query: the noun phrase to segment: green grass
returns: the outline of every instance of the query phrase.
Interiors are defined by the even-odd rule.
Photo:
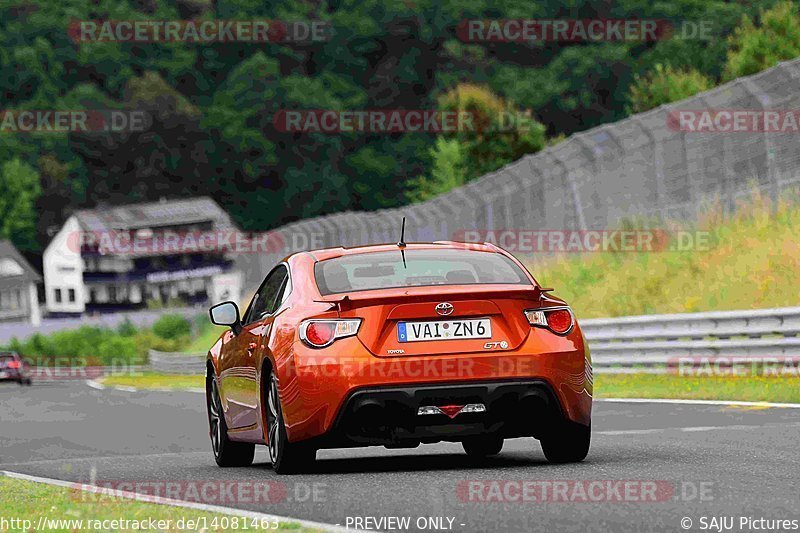
[[[618,375],[596,374],[594,386],[595,397],[659,398],[716,400],[764,401],[782,403],[800,403],[800,377],[758,376],[720,377],[640,374]]]
[[[207,321],[201,325],[199,333],[193,336],[190,340],[189,344],[180,351],[188,352],[206,352],[212,347],[219,337],[227,328],[214,325]]]
[[[234,516],[199,511],[191,509],[139,502],[134,500],[83,492],[76,489],[60,487],[0,476],[0,517],[8,521],[13,518],[30,520],[33,524],[28,524],[31,531],[36,527],[41,516],[51,519],[76,520],[84,520],[84,528],[79,528],[73,523],[72,528],[62,523],[66,527],[58,528],[53,522],[43,529],[49,531],[57,531],[100,530],[96,527],[88,527],[86,520],[117,520],[121,518],[128,520],[170,520],[171,526],[160,531],[198,531],[200,527],[179,529],[177,520],[184,519],[184,526],[187,520],[205,520],[209,531],[225,531],[221,527],[213,529],[214,520],[230,519]],[[277,530],[313,531],[292,523],[281,523]],[[116,531],[134,531],[134,527],[122,528],[106,528],[101,530]],[[9,528],[2,531],[23,531],[23,525],[18,523],[17,527]],[[204,522],[195,522],[201,526]]]
[[[800,239],[796,236],[800,224],[800,202],[798,198],[784,199],[773,213],[769,202],[754,192],[753,198],[739,206],[734,215],[723,216],[719,207],[709,206],[702,219],[690,224],[685,222],[655,225],[668,231],[708,231],[710,246],[703,250],[652,252],[606,252],[545,256],[529,261],[530,270],[541,284],[556,289],[555,293],[569,303],[582,318],[778,307],[797,305],[800,282]]]
[[[138,375],[113,375],[105,377],[99,380],[104,386],[126,386],[144,389],[160,389],[183,390],[194,388],[204,388],[205,384],[204,375],[166,374],[162,374],[151,372],[143,372]]]
[[[625,397],[760,401],[784,403],[800,403],[800,377],[784,376],[748,376],[732,377],[682,376],[666,374],[629,374],[623,375],[595,374],[595,397]],[[121,385],[145,389],[150,388],[167,388],[177,390],[204,387],[204,376],[186,375],[169,375],[150,373],[145,373],[140,376],[112,376],[101,381],[106,386]]]

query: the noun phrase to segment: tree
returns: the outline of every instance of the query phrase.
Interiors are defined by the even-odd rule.
[[[36,236],[36,227],[37,219],[35,205],[37,199],[41,193],[38,173],[32,166],[16,158],[2,164],[0,168],[0,238],[9,239],[21,250],[33,250],[37,249]]]
[[[661,105],[684,99],[711,88],[714,84],[710,78],[693,69],[677,69],[657,63],[654,70],[643,76],[637,76],[628,93],[627,109],[629,113],[640,113],[657,107]]]
[[[408,201],[417,202],[426,200],[464,184],[466,172],[466,162],[462,144],[456,139],[446,139],[441,137],[436,140],[436,144],[431,150],[432,165],[430,173],[430,177],[420,176],[411,180],[409,189],[407,193]]]
[[[486,87],[470,84],[459,84],[439,98],[439,109],[468,115],[471,125],[458,128],[452,135],[462,146],[465,175],[465,182],[483,175],[518,159],[525,155],[539,151],[545,146],[546,140],[544,126],[532,118],[532,110],[520,109],[513,102],[503,99]]]
[[[776,65],[780,61],[792,59],[800,56],[800,17],[795,2],[783,1],[768,10],[760,10],[760,24],[756,25],[751,18],[744,16],[740,25],[728,39],[730,46],[723,75],[723,81],[756,73]]]

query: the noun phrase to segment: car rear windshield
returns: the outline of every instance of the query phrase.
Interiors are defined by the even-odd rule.
[[[405,263],[399,249],[391,252],[372,252],[344,256],[315,263],[315,279],[322,295],[387,288],[397,288],[421,286],[471,285],[480,284],[510,284],[531,285],[529,278],[514,262],[502,254],[472,250],[436,249],[405,249]]]
[[[4,365],[6,363],[10,361],[15,360],[15,358],[13,355],[3,354],[4,355],[0,355],[0,365]]]

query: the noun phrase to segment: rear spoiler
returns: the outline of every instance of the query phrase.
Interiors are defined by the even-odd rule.
[[[473,288],[468,292],[464,292],[463,288],[456,289],[450,286],[425,286],[408,288],[386,289],[389,293],[384,292],[381,296],[373,293],[380,291],[365,291],[344,296],[332,295],[314,302],[332,304],[340,311],[384,303],[411,303],[433,299],[437,299],[453,301],[476,299],[509,298],[528,300],[538,302],[546,292],[554,290],[549,288],[545,289],[537,286],[522,286],[505,285],[496,287],[486,286]]]

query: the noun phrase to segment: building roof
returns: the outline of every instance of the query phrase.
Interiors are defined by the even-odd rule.
[[[81,210],[75,212],[75,216],[84,231],[99,232],[118,230],[130,230],[142,228],[154,228],[205,222],[212,221],[217,229],[233,229],[234,227],[229,215],[215,201],[208,197],[197,197],[188,199],[132,204],[122,206]]]
[[[41,277],[19,252],[9,240],[0,240],[0,288],[4,288],[16,286],[27,283],[36,283],[41,281]]]

